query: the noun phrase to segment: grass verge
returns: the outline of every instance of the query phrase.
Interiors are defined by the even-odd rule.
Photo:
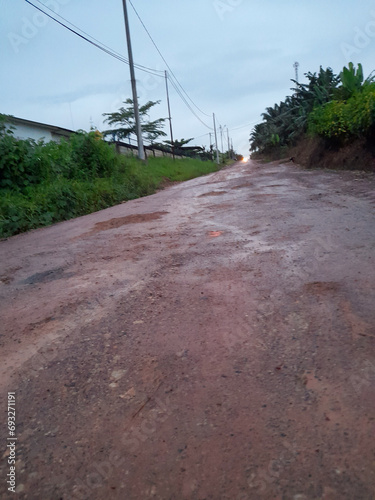
[[[149,158],[145,164],[134,158],[125,158],[109,177],[98,177],[90,180],[68,179],[64,177],[57,177],[53,180],[27,186],[22,190],[0,189],[0,238],[8,237],[26,231],[97,211],[117,204],[126,201],[152,194],[166,181],[184,181],[219,170],[217,164],[191,159],[180,159],[174,161],[170,158]]]

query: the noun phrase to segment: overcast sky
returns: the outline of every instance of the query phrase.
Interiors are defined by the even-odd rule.
[[[248,155],[248,139],[252,126],[260,121],[263,110],[290,95],[295,61],[300,63],[300,81],[306,72],[329,66],[337,73],[351,60],[356,63],[362,62],[366,76],[375,68],[375,5],[373,0],[226,0],[132,0],[134,6],[177,79],[195,104],[209,117],[192,107],[203,122],[212,127],[212,112],[216,114],[218,123],[229,128],[236,152]],[[131,96],[129,67],[99,50],[49,19],[43,17],[24,0],[0,0],[1,80],[0,112],[23,118],[68,128],[89,130],[91,124],[103,130],[103,113],[117,111],[123,100]],[[30,0],[55,16],[51,10],[112,49],[127,57],[122,0]],[[197,145],[208,145],[210,131],[186,106],[172,87],[171,102],[174,135],[177,139],[194,137]],[[135,63],[160,71],[166,70],[165,65],[129,3],[129,12]],[[165,81],[161,78],[136,70],[140,104],[150,100],[162,100],[155,108],[151,118],[167,116]]]

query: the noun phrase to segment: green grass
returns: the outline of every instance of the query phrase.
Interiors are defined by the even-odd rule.
[[[152,194],[167,180],[172,181],[184,181],[216,171],[218,167],[214,163],[191,159],[179,159],[174,161],[170,158],[150,158],[144,163],[132,157],[122,157],[110,176],[87,179],[68,179],[63,176],[57,176],[52,180],[45,180],[38,184],[31,184],[21,190],[5,189],[0,189],[0,237],[7,237],[22,232],[97,211],[117,204],[121,202]]]
[[[139,166],[139,164],[132,166],[130,172],[138,179],[150,182],[157,188],[161,183],[167,179],[171,181],[184,181],[203,175],[210,173],[217,170],[217,166],[212,162],[204,162],[200,160],[190,159],[178,159],[174,160],[171,158],[156,158],[150,157],[144,166]]]

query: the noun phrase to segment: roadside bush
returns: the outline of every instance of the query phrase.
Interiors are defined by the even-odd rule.
[[[117,155],[114,147],[96,136],[95,132],[88,133],[81,131],[73,135],[68,141],[64,140],[60,143],[29,140],[19,140],[15,138],[11,129],[6,127],[4,123],[0,121],[0,188],[22,190],[31,185],[53,180],[59,177],[70,179],[88,180],[112,175],[120,165],[124,163],[124,159]]]
[[[70,140],[59,143],[50,142],[20,141],[14,138],[12,132],[0,130],[0,237],[7,237],[18,233],[100,210],[124,201],[151,194],[166,181],[185,180],[214,171],[218,168],[211,162],[203,162],[199,160],[178,160],[174,161],[170,158],[150,158],[145,164],[135,158],[117,155],[113,147],[93,134],[81,132],[73,136]]]
[[[30,184],[37,181],[40,176],[40,166],[37,158],[34,157],[34,149],[35,143],[32,141],[16,140],[10,132],[1,137],[0,144],[0,188],[4,188],[21,189]]]
[[[34,227],[37,227],[42,219],[38,215],[37,207],[34,202],[18,193],[2,190],[0,200],[0,235],[5,236],[25,231]],[[51,223],[51,219],[46,215],[43,221],[46,224]]]
[[[340,101],[333,101],[323,106],[316,107],[309,116],[309,127],[308,129],[310,133],[330,138],[338,138],[343,136],[348,133],[347,123],[345,109],[347,103]]]
[[[371,84],[363,87],[361,92],[357,92],[346,101],[332,101],[323,106],[315,107],[309,117],[309,133],[316,134],[331,139],[344,139],[349,140],[354,137],[365,137],[370,131],[375,123],[375,85]]]
[[[112,174],[119,161],[119,157],[116,152],[114,146],[109,144],[96,136],[94,132],[87,133],[80,131],[70,138],[72,153],[72,160],[75,170],[70,173],[70,178],[88,179],[98,177],[104,177]]]

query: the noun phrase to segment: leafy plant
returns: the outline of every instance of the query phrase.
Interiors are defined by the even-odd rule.
[[[339,139],[342,141],[347,141],[355,137],[365,137],[372,129],[375,124],[375,83],[364,86],[361,91],[357,90],[347,101],[339,101],[335,100],[327,104],[323,107],[316,107],[311,114],[309,118],[309,132],[315,134],[331,139]]]
[[[0,189],[0,237],[5,237],[35,228],[102,209],[124,201],[151,194],[167,180],[178,181],[186,180],[215,171],[217,167],[213,162],[188,159],[174,161],[170,158],[151,158],[140,168],[139,160],[129,157],[117,156],[109,175],[105,177],[99,177],[87,179],[79,178],[68,178],[61,175],[49,178],[37,184],[30,184],[21,190],[9,189]],[[50,151],[47,144],[48,155],[55,152],[54,146]],[[64,152],[67,145],[63,145]]]
[[[351,61],[348,68],[344,67],[343,70],[340,74],[340,78],[342,83],[342,88],[345,92],[344,96],[349,97],[353,95],[356,92],[360,91],[364,80],[363,69],[362,65],[358,63],[358,67],[359,68],[355,69],[354,65]]]
[[[115,125],[116,128],[104,131],[103,134],[105,137],[112,136],[113,140],[126,140],[132,135],[136,135],[136,128],[133,99],[128,98],[124,103],[128,107],[121,107],[118,112],[108,113],[104,113],[103,116],[108,117],[104,120],[110,125]],[[148,101],[147,103],[139,107],[139,112],[141,124],[142,132],[149,141],[154,142],[158,137],[167,135],[162,129],[166,119],[162,118],[152,121],[148,119],[149,110],[154,106],[160,103],[160,101]]]
[[[335,75],[330,67],[325,70],[321,67],[319,73],[306,73],[307,83],[299,83],[293,80],[295,84],[294,93],[279,104],[270,107],[262,114],[263,122],[255,126],[250,136],[251,151],[262,153],[268,153],[275,150],[293,145],[307,132],[341,142],[350,140],[354,137],[363,137],[370,133],[375,124],[374,115],[374,100],[375,78],[372,74],[364,80],[363,68],[360,63],[356,69],[352,62],[348,68],[344,67],[340,75]]]

